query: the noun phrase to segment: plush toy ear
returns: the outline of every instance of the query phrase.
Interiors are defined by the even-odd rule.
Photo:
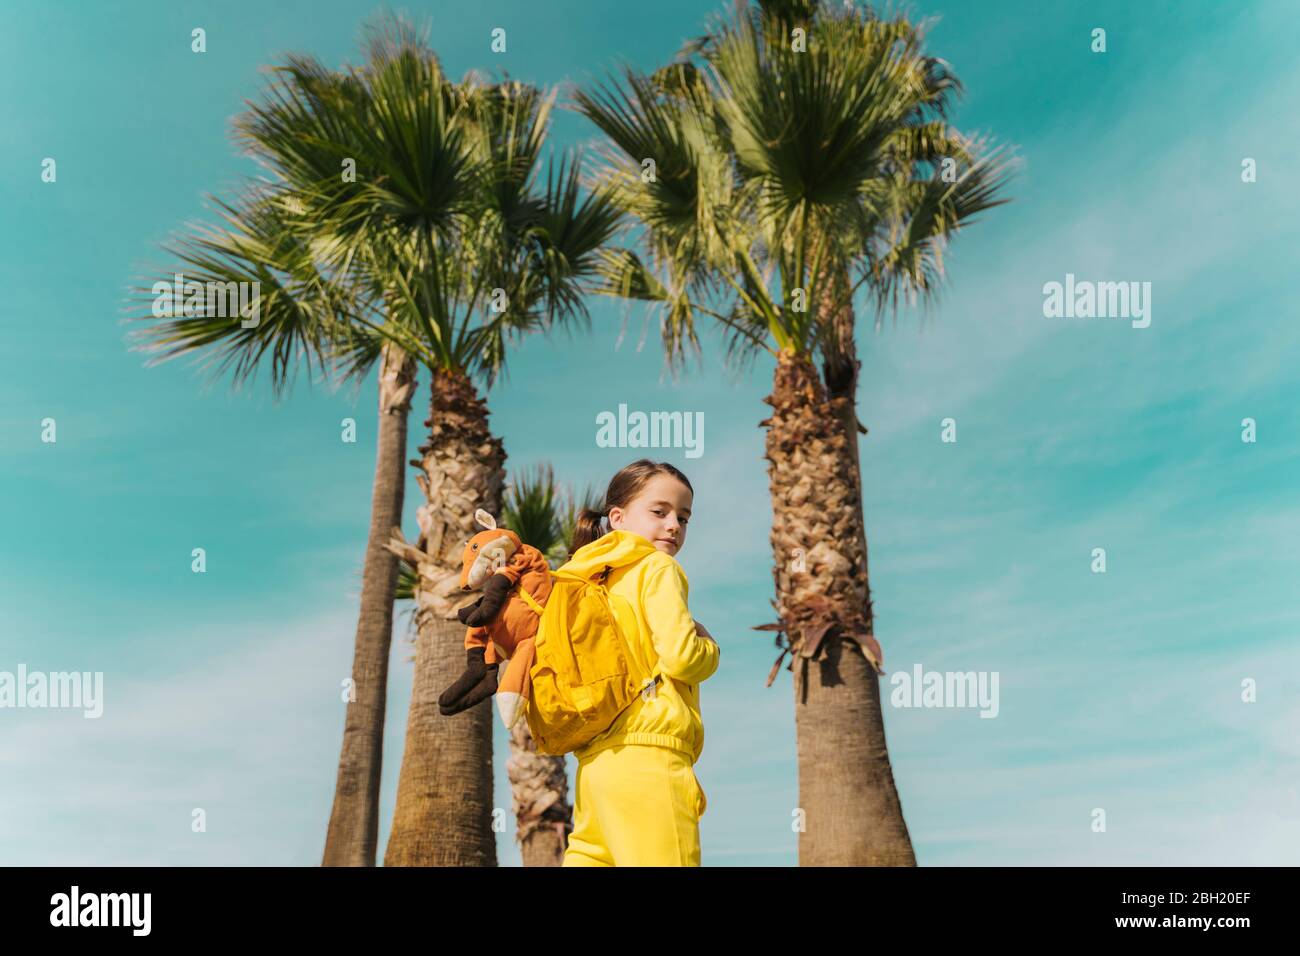
[[[497,526],[494,517],[482,509],[476,509],[474,516],[477,523],[489,530],[495,530]]]

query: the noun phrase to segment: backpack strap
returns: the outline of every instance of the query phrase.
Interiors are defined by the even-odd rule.
[[[541,604],[527,590],[520,581],[516,586],[519,594],[528,606],[540,617],[544,610]],[[548,570],[548,573],[552,579],[559,577],[554,570]]]
[[[521,583],[518,588],[518,592],[520,596],[529,606],[534,612],[541,616],[543,612],[543,608]]]

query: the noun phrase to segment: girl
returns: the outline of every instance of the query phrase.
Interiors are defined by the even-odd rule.
[[[697,685],[713,674],[719,665],[720,647],[690,615],[687,605],[688,582],[675,557],[684,545],[694,492],[685,475],[670,464],[641,459],[620,470],[610,482],[601,512],[584,508],[579,517],[573,553],[566,568],[590,576],[604,572],[613,612],[645,670],[660,678],[621,713],[610,727],[577,752],[574,825],[562,866],[700,866],[699,819],[708,803],[692,769],[704,746]]]

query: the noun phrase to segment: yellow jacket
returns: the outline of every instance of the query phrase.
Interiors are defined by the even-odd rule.
[[[638,695],[609,728],[573,754],[580,760],[615,744],[647,744],[668,747],[688,755],[693,765],[703,751],[704,733],[699,706],[699,683],[711,676],[719,666],[720,647],[713,641],[699,635],[687,605],[688,581],[679,563],[639,534],[616,529],[578,550],[564,567],[586,576],[598,575],[607,565],[611,570],[606,582],[615,618],[648,675],[657,664],[662,678],[649,701]]]

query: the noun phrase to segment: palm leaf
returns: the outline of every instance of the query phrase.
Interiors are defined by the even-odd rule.
[[[211,196],[227,226],[198,225],[163,247],[180,266],[162,274],[149,287],[136,289],[136,302],[156,301],[155,291],[180,272],[186,280],[203,284],[256,283],[260,316],[254,325],[249,318],[216,314],[162,315],[153,306],[130,317],[145,324],[128,336],[136,350],[150,354],[149,366],[187,354],[205,358],[203,365],[216,379],[231,371],[236,385],[252,380],[266,359],[276,395],[284,394],[301,362],[324,373],[334,338],[352,321],[363,321],[370,310],[365,289],[353,276],[328,274],[312,257],[306,237],[297,232],[282,214],[285,196],[264,190],[252,191],[234,205]]]
[[[666,355],[673,363],[693,341],[696,313],[712,314],[725,328],[728,362],[745,363],[765,348],[814,353],[837,349],[835,319],[851,301],[835,305],[842,286],[825,284],[851,267],[859,270],[880,304],[910,293],[932,294],[942,275],[942,244],[979,211],[1001,203],[1009,167],[949,127],[946,117],[962,86],[943,60],[924,54],[925,25],[808,0],[765,0],[711,20],[708,35],[689,41],[676,61],[646,77],[624,67],[622,76],[576,94],[577,107],[606,134],[605,163],[595,183],[636,225],[635,250],[607,254],[601,259],[599,292],[645,303],[660,311]],[[660,179],[644,184],[639,174],[643,157],[655,158]],[[943,183],[938,174],[948,158],[962,170],[955,183]],[[806,31],[806,49],[793,48],[794,28]]]

